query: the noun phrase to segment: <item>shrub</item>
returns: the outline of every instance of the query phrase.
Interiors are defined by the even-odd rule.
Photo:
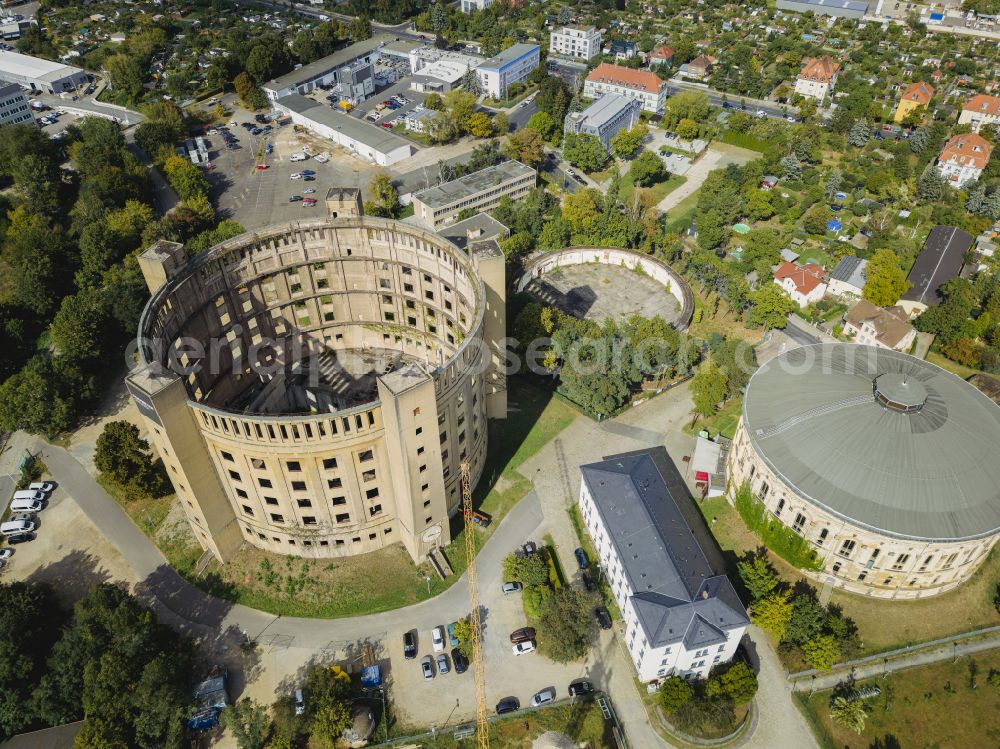
[[[669,713],[675,712],[690,702],[694,696],[694,689],[688,682],[678,676],[674,675],[663,681],[659,691],[659,700],[662,707]]]
[[[522,597],[522,604],[525,612],[528,617],[536,619],[540,616],[543,605],[545,601],[551,594],[550,589],[545,585],[527,587],[523,590]]]
[[[815,551],[805,539],[777,520],[771,517],[763,503],[754,497],[748,483],[744,483],[737,491],[734,503],[736,508],[747,527],[759,537],[768,548],[789,563],[801,569],[814,570],[822,570],[822,564]]]

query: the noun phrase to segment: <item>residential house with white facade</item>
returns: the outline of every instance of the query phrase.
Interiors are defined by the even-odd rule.
[[[909,322],[909,317],[906,311],[900,306],[885,308],[878,307],[868,300],[863,299],[850,309],[844,319],[843,334],[853,337],[856,343],[904,352],[909,352],[915,339],[916,330]]]
[[[795,92],[804,97],[814,99],[821,102],[833,92],[840,69],[840,63],[827,56],[817,58],[807,58],[804,62],[794,88]]]
[[[940,172],[950,185],[957,188],[969,181],[977,181],[989,161],[993,146],[981,136],[975,133],[967,133],[951,137],[944,145],[937,159],[937,165]]]
[[[982,125],[995,125],[1000,124],[1000,97],[978,94],[969,99],[963,106],[959,116],[958,124],[969,124],[973,132],[978,133]]]
[[[663,81],[653,72],[633,69],[607,63],[602,63],[589,74],[584,85],[583,96],[595,100],[605,93],[617,94],[638,100],[644,111],[661,114],[664,109],[667,96],[667,83]]]
[[[495,99],[504,99],[511,85],[525,82],[533,71],[538,67],[540,60],[540,47],[536,44],[518,43],[482,63],[476,71],[483,93]]]
[[[845,256],[838,263],[830,275],[827,292],[832,296],[861,298],[866,280],[866,269],[869,261],[853,256]]]
[[[614,457],[581,467],[582,479],[579,506],[587,529],[594,542],[604,574],[611,587],[624,621],[624,641],[641,682],[650,682],[670,675],[705,678],[713,667],[731,661],[750,622],[748,616],[729,579],[720,569],[713,569],[677,502],[689,501],[683,481],[669,466],[658,467],[653,451]]]
[[[550,53],[567,57],[585,60],[589,60],[601,53],[601,47],[602,35],[600,30],[594,27],[572,25],[563,27],[552,31],[550,37]]]
[[[801,309],[810,304],[821,300],[827,291],[827,285],[824,281],[824,272],[822,267],[814,263],[810,263],[801,266],[793,262],[785,261],[773,273],[774,282],[780,286]]]

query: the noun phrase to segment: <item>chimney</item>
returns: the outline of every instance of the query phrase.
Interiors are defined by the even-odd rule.
[[[482,236],[483,232],[481,227],[477,227],[473,228],[467,229],[466,234],[467,240],[470,242],[474,240],[478,239]]]

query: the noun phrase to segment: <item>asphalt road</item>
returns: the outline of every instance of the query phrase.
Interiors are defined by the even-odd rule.
[[[685,90],[700,91],[707,94],[710,103],[714,106],[720,107],[728,102],[733,110],[743,110],[753,114],[762,109],[767,117],[778,119],[784,119],[790,114],[797,114],[797,108],[789,105],[778,105],[773,103],[725,93],[704,86],[675,78],[669,81],[668,95],[673,95]]]
[[[789,322],[784,329],[784,333],[790,338],[801,345],[811,345],[820,343],[820,338],[811,334],[800,328],[790,319]]]

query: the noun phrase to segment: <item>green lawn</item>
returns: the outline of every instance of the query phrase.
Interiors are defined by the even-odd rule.
[[[666,216],[668,223],[676,221],[686,216],[689,212],[693,212],[697,206],[700,187],[682,200],[667,212]]]
[[[870,709],[864,732],[858,735],[834,723],[829,716],[830,691],[795,695],[823,749],[862,749],[899,747],[903,749],[950,749],[1000,746],[1000,689],[990,685],[986,680],[991,670],[1000,670],[1000,651],[995,650],[962,658],[896,672],[884,678],[861,680],[855,687],[879,686],[882,695],[865,701]]]
[[[452,542],[443,550],[455,574],[441,581],[427,563],[415,565],[400,544],[359,556],[331,559],[305,559],[275,555],[247,546],[224,565],[212,561],[203,576],[196,575],[196,563],[202,553],[186,525],[170,537],[156,539],[165,555],[184,577],[215,595],[279,615],[330,618],[354,616],[400,608],[438,594],[454,584],[467,566],[463,520],[461,512],[451,521]],[[481,548],[507,512],[530,491],[531,482],[517,471],[521,465],[577,418],[575,410],[519,377],[508,380],[510,413],[507,419],[489,421],[489,452],[483,475],[473,495],[476,507],[494,519],[489,528],[476,528],[477,548]],[[139,513],[130,512],[136,522],[152,536]]]
[[[671,174],[668,178],[647,188],[652,191],[655,203],[659,203],[667,195],[675,189],[686,182],[686,178],[682,176]],[[635,188],[630,172],[627,172],[622,178],[621,184],[620,201],[626,205],[630,206]]]
[[[738,398],[723,406],[725,407],[710,418],[700,418],[693,425],[689,423],[685,427],[685,431],[691,434],[696,434],[702,430],[708,430],[713,437],[720,433],[729,439],[733,439],[741,415],[742,399]]]
[[[947,358],[938,352],[930,350],[925,358],[925,360],[934,364],[965,379],[967,379],[973,375],[981,371],[966,366]]]

